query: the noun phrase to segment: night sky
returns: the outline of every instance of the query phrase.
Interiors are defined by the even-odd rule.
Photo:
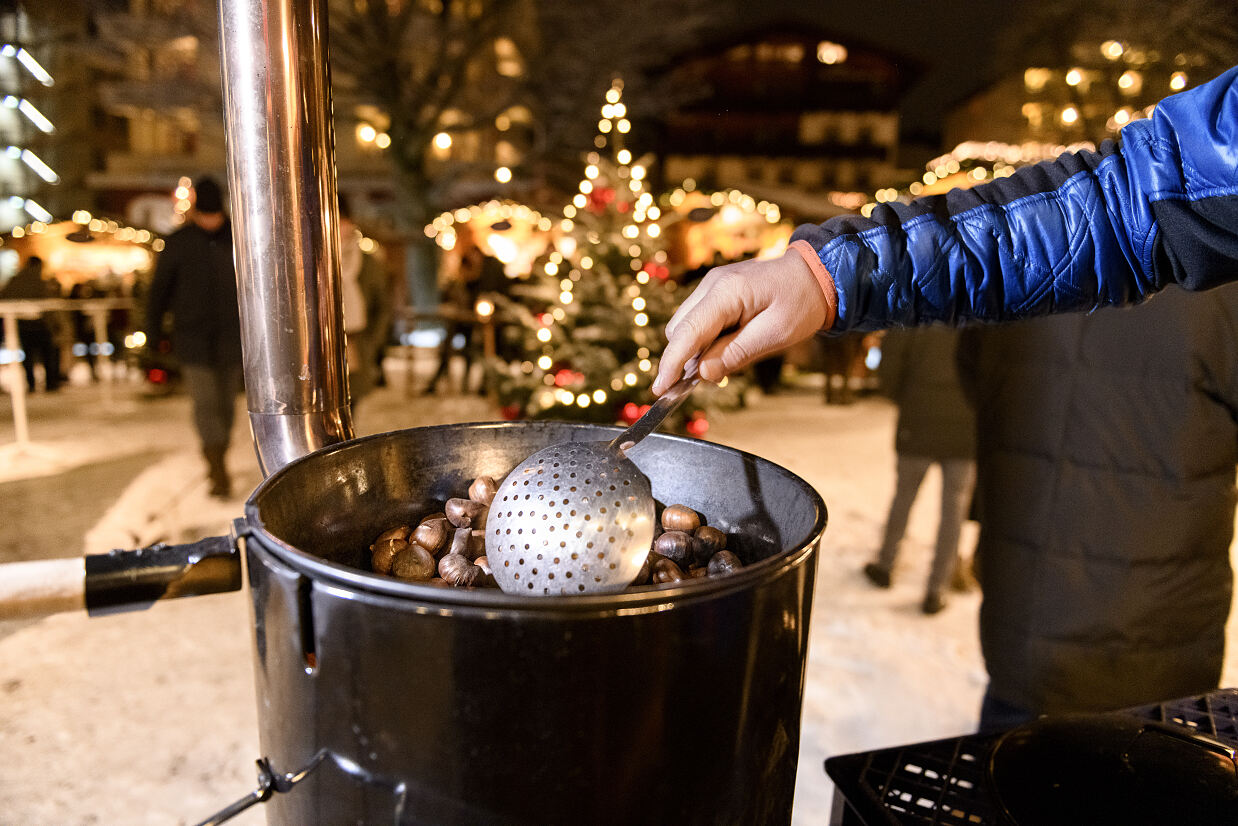
[[[924,66],[924,76],[909,88],[901,110],[903,134],[934,133],[941,128],[942,113],[995,77],[994,58],[995,34],[1021,22],[1024,4],[995,2],[988,0],[863,0],[815,2],[788,0],[741,0],[739,15],[752,23],[802,22],[835,32],[840,40],[862,42],[912,58]]]

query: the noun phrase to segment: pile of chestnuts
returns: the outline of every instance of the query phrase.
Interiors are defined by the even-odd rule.
[[[485,528],[489,507],[497,490],[494,478],[482,476],[472,480],[466,498],[448,498],[443,510],[423,517],[416,526],[401,524],[385,530],[370,547],[371,568],[375,572],[407,581],[422,582],[438,586],[477,587],[498,587],[485,554]],[[725,576],[741,569],[742,563],[737,555],[726,549],[727,536],[723,531],[705,524],[697,512],[680,503],[662,509],[651,550],[632,586],[684,583],[700,578]]]

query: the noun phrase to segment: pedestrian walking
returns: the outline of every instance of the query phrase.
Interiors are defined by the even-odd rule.
[[[205,176],[194,184],[195,202],[185,225],[166,239],[149,292],[146,319],[146,335],[152,346],[170,332],[173,353],[180,363],[184,385],[192,400],[194,421],[207,467],[211,496],[226,498],[231,495],[231,482],[225,462],[235,415],[236,398],[244,389],[239,314],[231,226],[224,211],[223,192],[214,179]],[[171,315],[170,327],[165,327],[166,315]]]
[[[882,389],[898,407],[895,443],[897,462],[897,480],[878,557],[863,568],[866,577],[877,587],[889,588],[912,507],[926,474],[935,464],[940,468],[942,481],[939,519],[935,549],[921,607],[924,614],[936,614],[945,607],[945,591],[950,585],[957,564],[959,539],[975,481],[975,423],[973,409],[964,392],[954,363],[959,331],[942,325],[890,332],[883,340],[880,376]]]

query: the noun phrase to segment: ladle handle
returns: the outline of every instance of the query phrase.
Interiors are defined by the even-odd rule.
[[[658,428],[667,416],[674,411],[691,392],[700,381],[699,374],[694,363],[686,372],[684,376],[655,401],[648,411],[609,444],[610,449],[624,452],[633,446]]]

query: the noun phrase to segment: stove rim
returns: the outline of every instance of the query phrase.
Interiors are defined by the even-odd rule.
[[[268,531],[261,518],[256,500],[286,474],[297,472],[309,460],[413,431],[460,430],[498,430],[543,425],[590,433],[618,435],[622,427],[552,420],[529,422],[485,421],[415,427],[372,434],[323,447],[289,463],[262,481],[253,491],[244,504],[246,540],[256,540],[263,549],[301,575],[348,592],[394,598],[404,602],[427,603],[445,608],[510,610],[536,614],[585,614],[657,611],[725,596],[753,585],[759,580],[775,579],[796,568],[817,551],[828,522],[828,509],[819,492],[799,475],[774,462],[739,449],[690,437],[663,433],[652,434],[648,439],[702,444],[721,452],[759,462],[803,487],[816,507],[815,520],[807,538],[794,546],[748,566],[731,575],[674,587],[640,587],[644,590],[574,596],[531,596],[508,594],[498,589],[465,589],[406,582],[332,562],[291,545]]]

